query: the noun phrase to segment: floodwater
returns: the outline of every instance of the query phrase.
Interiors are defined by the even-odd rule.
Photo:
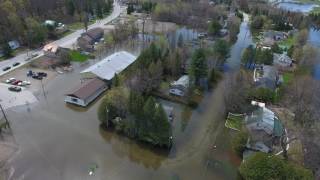
[[[298,12],[307,13],[311,12],[314,8],[319,7],[318,5],[314,4],[306,4],[298,3],[294,1],[287,1],[285,2],[281,2],[278,4],[278,8],[279,7],[286,10],[294,12]]]
[[[320,31],[313,28],[312,27],[309,31],[309,36],[308,43],[312,45],[314,47],[318,49],[319,50],[317,51],[320,52]],[[314,79],[320,80],[320,57],[319,53],[318,54],[318,60],[318,61],[314,68],[314,70],[313,75]]]
[[[33,105],[17,107],[7,111],[8,118],[11,123],[14,135],[20,148],[19,153],[7,163],[7,167],[11,169],[11,179],[42,180],[82,180],[91,179],[95,180],[106,179],[118,180],[128,179],[132,180],[155,179],[236,179],[237,173],[237,167],[240,163],[240,159],[231,151],[230,140],[232,133],[224,127],[224,101],[223,97],[224,87],[220,82],[213,92],[204,94],[203,100],[197,109],[192,110],[173,103],[162,101],[166,104],[173,106],[176,117],[173,124],[174,145],[169,152],[162,150],[156,150],[120,135],[100,128],[97,116],[97,108],[101,99],[96,100],[89,108],[85,109],[65,104],[63,100],[64,94],[80,83],[79,72],[89,65],[75,67],[75,72],[60,75],[45,85],[46,96],[38,94],[39,103]],[[242,22],[237,43],[232,47],[231,58],[226,63],[235,70],[239,65],[242,50],[252,42],[247,22]],[[89,168],[93,166],[97,167],[92,176],[88,176]]]

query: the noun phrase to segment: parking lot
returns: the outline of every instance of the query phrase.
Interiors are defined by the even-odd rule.
[[[43,91],[42,87],[57,75],[57,73],[53,71],[27,67],[22,67],[0,77],[0,101],[2,106],[6,109],[13,107],[27,104],[31,104],[38,101],[35,95],[42,93],[43,93]],[[20,92],[9,91],[8,88],[14,86],[5,82],[5,81],[11,78],[15,78],[17,80],[25,81],[29,81],[31,83],[30,85],[22,86]],[[27,74],[29,70],[33,71],[34,72],[44,72],[48,75],[41,80],[35,79],[31,77],[27,77]]]

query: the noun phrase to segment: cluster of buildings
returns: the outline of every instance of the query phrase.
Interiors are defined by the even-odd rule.
[[[120,73],[133,63],[134,63],[137,57],[125,51],[121,51],[113,54],[105,58],[99,62],[80,72],[83,83],[74,89],[69,92],[65,95],[65,102],[85,107],[88,105],[101,94],[109,88],[110,88],[112,80],[115,75]]]

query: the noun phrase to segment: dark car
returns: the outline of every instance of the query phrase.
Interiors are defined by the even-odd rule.
[[[47,73],[43,72],[38,72],[38,74],[37,72],[38,76],[45,77],[47,77]]]
[[[36,75],[32,75],[32,78],[39,80],[42,80],[43,78],[44,77],[34,74]]]
[[[6,71],[12,68],[10,67],[6,67],[2,69],[4,70],[2,71]]]
[[[13,67],[20,65],[20,62],[17,62],[13,64]]]
[[[8,91],[19,92],[23,89],[22,88],[14,86],[12,86],[7,89],[10,90]]]

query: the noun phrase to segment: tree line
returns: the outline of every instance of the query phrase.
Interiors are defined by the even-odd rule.
[[[79,22],[77,21],[83,22],[89,18],[85,15],[89,14],[98,18],[102,18],[104,14],[108,14],[112,8],[112,1],[96,0],[59,0],[55,1],[49,0],[0,0],[0,31],[2,32],[0,36],[0,43],[3,47],[9,41],[14,40],[18,40],[21,44],[26,45],[31,47],[36,46],[44,42],[52,32],[52,29],[43,25],[44,20],[53,20],[64,23]]]

